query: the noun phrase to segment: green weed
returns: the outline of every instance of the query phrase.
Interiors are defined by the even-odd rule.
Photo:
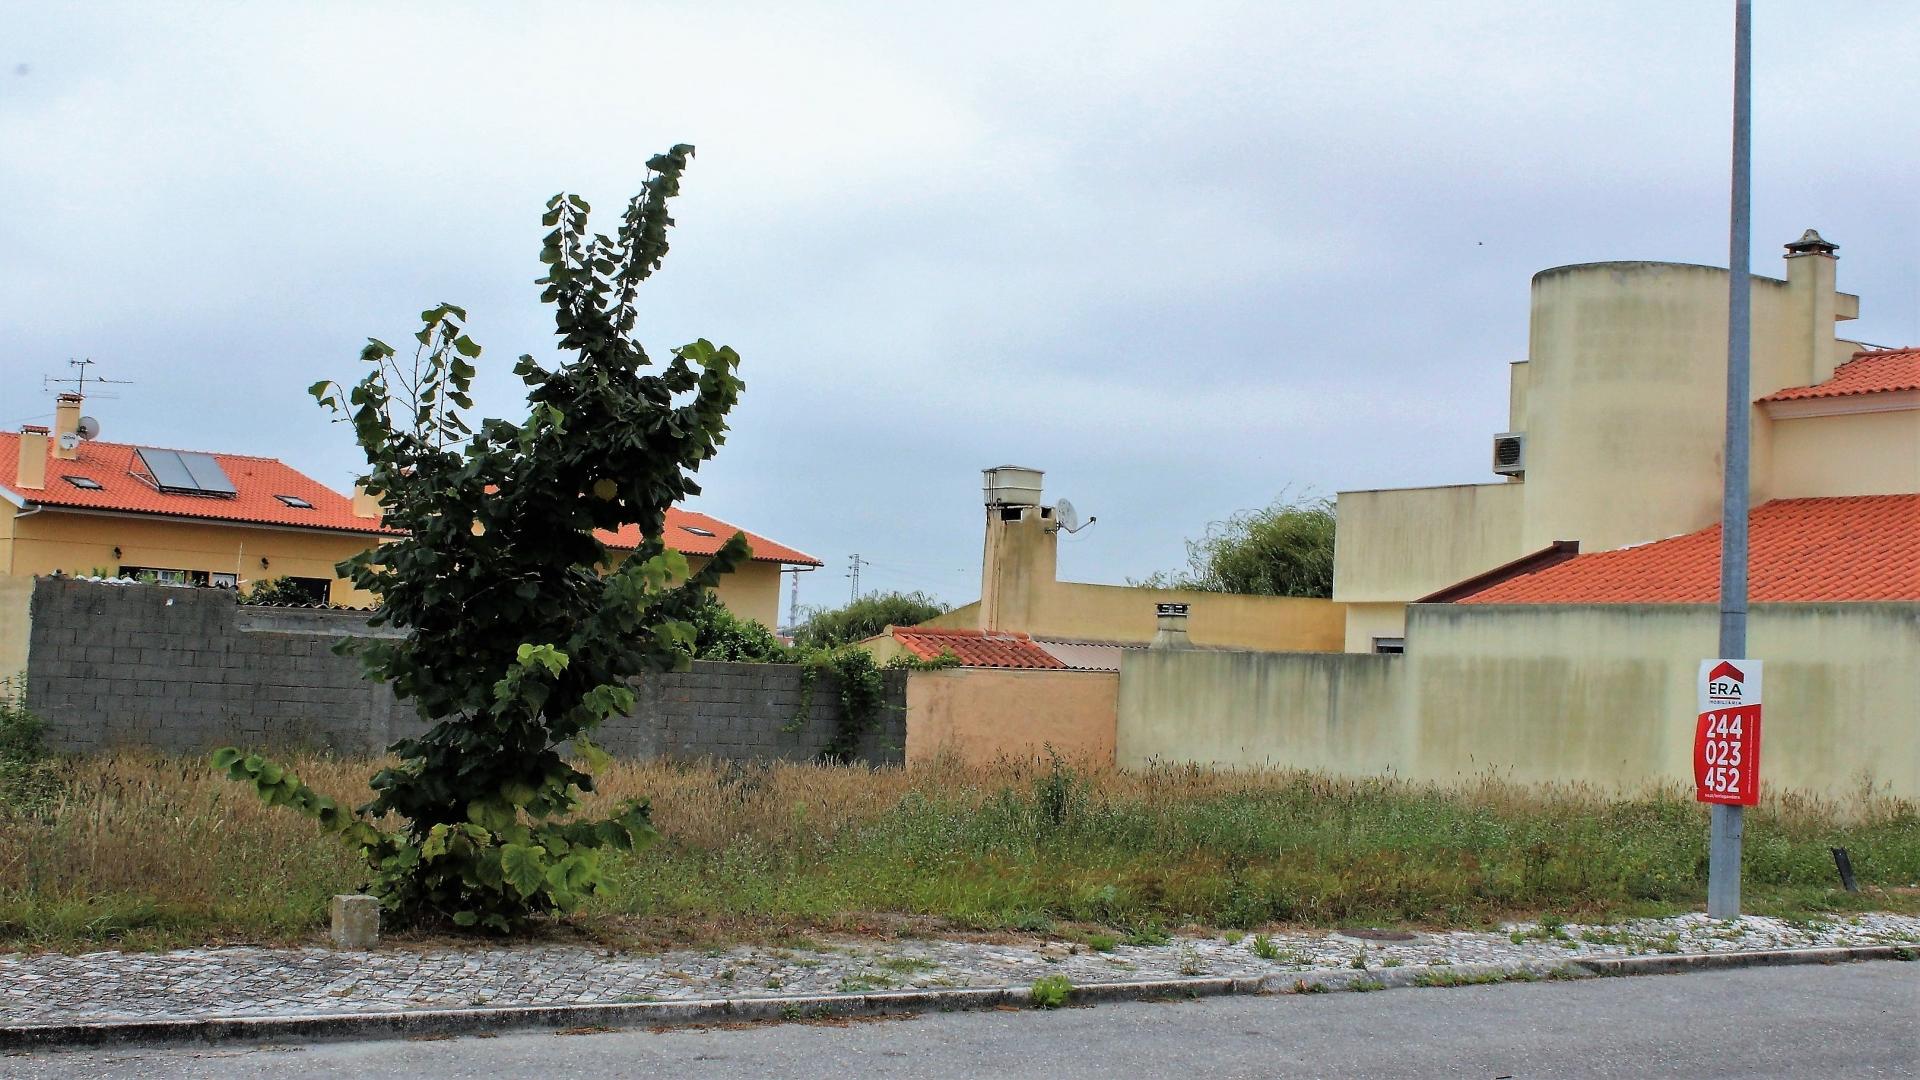
[[[1070,980],[1060,975],[1047,975],[1036,980],[1031,984],[1029,1000],[1033,1007],[1044,1009],[1054,1009],[1065,1005],[1073,993],[1074,987]]]

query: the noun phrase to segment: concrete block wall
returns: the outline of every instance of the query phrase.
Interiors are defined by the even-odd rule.
[[[34,587],[27,664],[29,707],[46,721],[49,746],[61,752],[96,752],[122,747],[146,747],[174,753],[201,753],[226,744],[273,750],[317,749],[367,755],[425,729],[410,706],[362,675],[358,659],[334,654],[331,646],[343,637],[376,635],[360,614],[347,611],[245,607],[225,591],[42,578]],[[833,735],[839,691],[831,678],[820,678],[806,720],[790,731],[802,700],[802,672],[795,666],[698,662],[687,672],[658,674],[636,682],[636,709],[601,726],[594,738],[612,753],[635,757],[809,760],[819,755]],[[861,749],[863,759],[877,764],[903,761],[905,738],[905,674],[889,672],[886,718]]]

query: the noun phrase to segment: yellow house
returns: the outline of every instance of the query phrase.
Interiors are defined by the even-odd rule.
[[[99,424],[83,416],[79,394],[60,395],[52,429],[29,425],[17,433],[0,433],[0,639],[0,671],[16,671],[24,662],[23,637],[14,625],[37,574],[151,576],[167,583],[241,588],[271,578],[289,578],[320,602],[363,607],[373,599],[336,575],[336,564],[391,535],[381,528],[378,503],[364,495],[344,496],[274,458],[147,447],[99,441]],[[753,559],[725,579],[715,592],[736,614],[776,625],[781,569],[786,565],[820,566],[819,559],[748,532]],[[665,542],[699,567],[737,529],[707,515],[672,508],[667,514]],[[638,543],[635,533],[601,536],[615,550]]]
[[[1186,605],[1190,641],[1200,647],[1273,650],[1340,651],[1344,619],[1339,605],[1324,599],[1255,596],[1061,581],[1057,571],[1058,535],[1074,522],[1061,520],[1056,506],[1043,504],[1043,471],[1012,465],[983,470],[985,523],[981,599],[920,624],[916,629],[984,632],[1004,647],[1027,656],[1018,663],[984,663],[979,666],[1053,666],[1034,662],[1036,648],[1059,658],[1062,666],[1117,671],[1119,660],[1113,646],[1146,646],[1160,629],[1158,610],[1162,605]],[[916,649],[890,633],[861,643],[883,660]],[[973,653],[964,648],[955,653],[964,659]]]
[[[1344,645],[1347,652],[1394,652],[1403,648],[1408,603],[1460,599],[1522,574],[1540,573],[1578,553],[1609,551],[1692,533],[1719,521],[1724,414],[1728,270],[1663,262],[1609,262],[1549,268],[1533,277],[1529,357],[1511,366],[1508,430],[1492,440],[1493,483],[1339,493],[1334,598],[1347,606]],[[1786,278],[1752,277],[1752,499],[1757,508],[1774,501],[1909,494],[1920,488],[1920,353],[1871,348],[1836,337],[1835,323],[1858,317],[1858,297],[1836,291],[1836,246],[1810,230],[1786,248]]]

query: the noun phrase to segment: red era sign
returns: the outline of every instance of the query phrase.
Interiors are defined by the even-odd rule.
[[[1702,661],[1700,669],[1699,704],[1693,755],[1697,799],[1702,802],[1742,805],[1757,804],[1762,710],[1762,663],[1757,660],[1719,660]]]

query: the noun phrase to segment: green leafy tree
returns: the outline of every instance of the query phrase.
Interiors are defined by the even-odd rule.
[[[591,762],[601,758],[587,739],[596,723],[633,707],[632,676],[686,666],[695,631],[686,620],[710,587],[748,554],[745,539],[736,534],[698,574],[661,542],[666,508],[699,490],[691,475],[723,442],[727,416],[742,389],[735,352],[699,339],[657,367],[634,338],[636,289],[662,263],[672,220],[666,211],[694,149],[678,146],[652,159],[642,192],[629,202],[613,236],[587,234],[588,203],[558,194],[546,206],[542,300],[552,306],[563,362],[552,370],[524,354],[513,369],[529,390],[527,419],[467,422],[480,347],[464,332],[465,312],[447,303],[424,312],[410,363],[376,339],[361,354],[371,370],[350,388],[318,382],[313,395],[351,427],[370,467],[364,482],[401,536],[341,564],[341,571],[380,600],[372,622],[404,630],[404,637],[355,643],[371,676],[388,682],[432,727],[389,748],[400,761],[372,777],[373,800],[355,810],[343,809],[273,762],[228,747],[214,761],[269,800],[305,811],[360,851],[374,871],[372,889],[397,917],[508,931],[533,914],[571,909],[600,884],[599,853],[655,839],[646,803],[627,803],[605,821],[573,819],[592,778],[559,755],[568,740]],[[645,539],[618,560],[594,535],[632,523]],[[385,814],[402,823],[396,831],[379,827]]]
[[[1291,499],[1283,493],[1273,504],[1262,509],[1242,512],[1210,524],[1201,538],[1187,541],[1188,565],[1183,571],[1161,573],[1133,584],[1149,587],[1241,594],[1324,598],[1332,596],[1335,525],[1334,502],[1324,498]]]
[[[833,647],[859,641],[883,632],[888,625],[909,626],[918,624],[946,612],[948,608],[922,592],[882,592],[866,595],[840,608],[814,608],[808,610],[806,620],[793,630],[796,644],[806,647]]]
[[[757,621],[736,616],[712,593],[703,596],[686,617],[694,632],[691,648],[692,659],[746,662],[793,662],[795,651],[786,645],[768,628]]]

